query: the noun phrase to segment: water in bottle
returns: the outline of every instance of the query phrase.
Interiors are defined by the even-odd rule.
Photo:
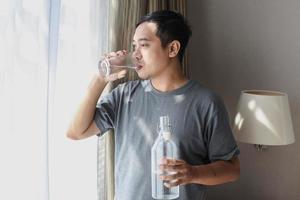
[[[175,144],[172,140],[172,136],[170,123],[168,115],[160,117],[159,130],[159,135],[154,144],[151,150],[151,168],[152,172],[151,176],[152,180],[152,197],[155,199],[165,199],[163,200],[171,199],[175,199],[179,197],[179,186],[169,188],[164,185],[166,181],[161,180],[160,175],[170,175],[175,173],[173,172],[162,172],[159,168],[159,164],[161,164],[163,158],[167,158],[174,159],[178,158],[177,153],[177,148]]]

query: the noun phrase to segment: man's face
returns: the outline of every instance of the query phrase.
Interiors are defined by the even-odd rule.
[[[156,32],[157,28],[156,24],[151,22],[144,22],[137,27],[133,39],[133,43],[134,51],[133,55],[137,62],[138,69],[136,69],[138,76],[142,79],[149,79],[153,78],[162,73],[168,64],[169,60],[168,52],[168,48],[164,48],[162,47],[160,39],[156,36]]]

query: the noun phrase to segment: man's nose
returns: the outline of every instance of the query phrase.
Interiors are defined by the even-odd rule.
[[[141,53],[139,53],[141,52],[137,50],[133,52],[133,57],[138,61],[140,61],[142,57]]]

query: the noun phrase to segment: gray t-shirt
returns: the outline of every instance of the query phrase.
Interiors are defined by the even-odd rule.
[[[210,163],[219,160],[228,160],[239,154],[239,150],[237,146],[231,130],[227,112],[222,100],[216,94],[200,85],[196,81],[190,80],[182,87],[170,92],[162,92],[158,91],[154,88],[149,80],[136,80],[127,82],[116,87],[113,91],[102,98],[97,107],[94,118],[95,122],[103,135],[108,129],[114,129],[115,133],[115,191],[117,200],[152,200],[151,193],[151,148],[158,135],[157,128],[160,116],[169,115],[172,128],[172,138],[178,148],[179,158],[192,165],[198,165]],[[206,186],[195,184],[188,184],[180,187],[180,200],[201,200],[206,199]]]

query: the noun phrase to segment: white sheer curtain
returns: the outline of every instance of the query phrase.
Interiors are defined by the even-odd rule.
[[[47,0],[34,1],[34,0],[19,1],[15,0],[1,0],[0,3],[0,157],[1,161],[0,168],[0,199],[6,199],[13,200],[22,199],[39,200],[48,198],[47,154],[47,94],[48,72],[48,59],[49,5]]]
[[[82,141],[72,141],[66,138],[65,133],[69,122],[86,88],[101,52],[101,44],[104,37],[106,27],[100,26],[101,10],[106,8],[100,5],[102,0],[77,1],[65,0],[0,0],[0,152],[0,199],[16,200],[21,199],[39,200],[84,199],[96,199],[97,174],[96,165],[97,138],[95,137]]]
[[[54,98],[54,109],[52,121],[49,149],[50,155],[50,195],[51,199],[70,199],[74,200],[85,199],[96,199],[97,195],[97,136],[81,141],[73,141],[66,138],[65,134],[69,121],[73,116],[85,92],[92,75],[96,70],[97,62],[100,56],[100,44],[107,28],[100,25],[100,20],[103,19],[103,14],[106,9],[103,5],[100,0],[79,1],[67,0],[61,0],[60,29],[59,33],[58,54]]]

